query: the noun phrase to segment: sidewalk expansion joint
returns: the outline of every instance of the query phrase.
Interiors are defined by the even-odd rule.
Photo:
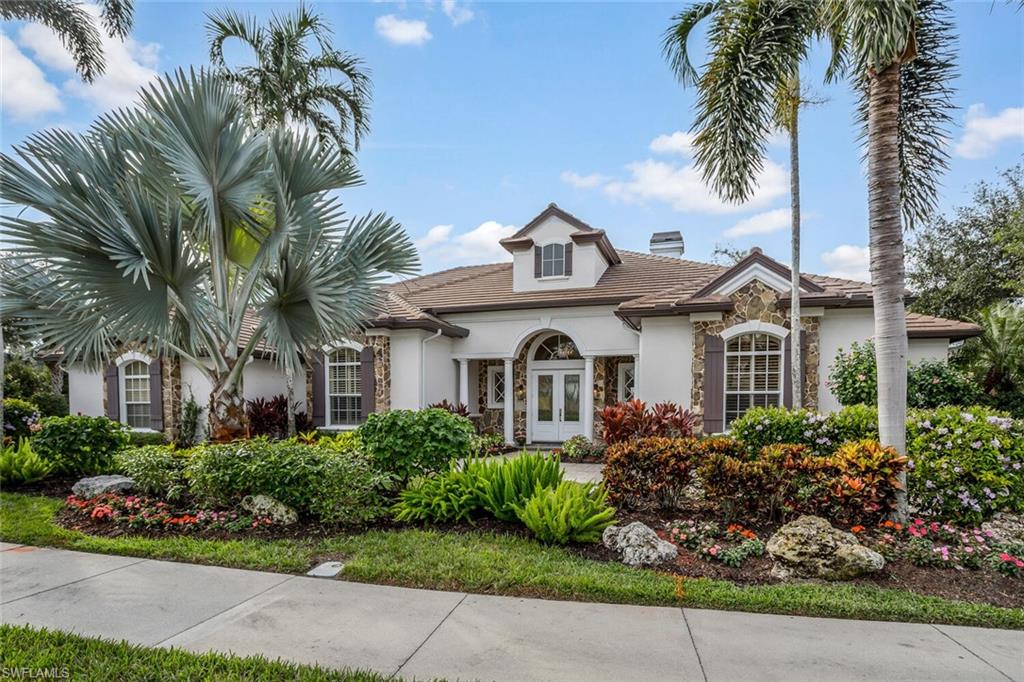
[[[708,680],[707,676],[701,656],[693,635],[692,629],[689,625],[685,610],[686,609],[680,606],[680,611],[682,615],[684,623],[699,665],[704,682]]]
[[[397,678],[403,667],[408,663],[447,620],[451,615],[469,596],[467,592],[462,597],[439,622],[415,649],[398,667],[389,677],[389,679]]]
[[[74,580],[52,587],[43,589],[33,593],[7,601],[0,602],[4,606],[12,604],[22,600],[89,580],[98,577],[149,561],[149,559],[142,558],[136,561],[104,571]]]
[[[935,625],[930,625],[937,631],[951,641],[994,670],[1011,682],[1014,682],[1013,678],[1001,670],[958,640]]]

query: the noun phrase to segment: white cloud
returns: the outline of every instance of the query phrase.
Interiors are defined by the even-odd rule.
[[[585,189],[589,189],[594,188],[603,184],[609,180],[606,176],[596,173],[583,176],[571,171],[563,171],[560,175],[560,179],[564,182],[578,188]]]
[[[503,225],[496,221],[485,221],[472,230],[454,235],[453,225],[439,225],[430,229],[425,236],[415,242],[423,255],[434,257],[441,261],[460,264],[485,263],[511,260],[511,255],[499,244],[500,240],[510,236],[516,232],[517,228],[511,225]]]
[[[650,143],[649,147],[652,152],[659,153],[673,153],[685,156],[692,156],[693,148],[694,135],[687,132],[677,131],[669,135],[661,135],[656,138]]]
[[[452,22],[453,26],[458,26],[471,20],[474,15],[473,11],[464,5],[458,4],[457,0],[442,0],[442,8],[444,12]]]
[[[91,83],[84,83],[75,72],[75,63],[52,30],[38,23],[26,24],[18,33],[18,44],[32,51],[36,60],[51,69],[71,73],[71,77],[62,86],[65,92],[91,103],[100,110],[105,110],[125,106],[135,101],[138,90],[158,77],[157,68],[161,46],[157,43],[140,43],[130,36],[123,41],[108,36],[104,30],[100,30],[102,48],[106,65],[105,72]],[[90,4],[83,7],[98,23],[100,14],[96,5]]]
[[[967,110],[965,128],[963,134],[955,147],[956,154],[967,159],[979,159],[993,154],[1001,141],[1017,138],[1024,140],[1024,108],[1007,108],[992,116],[986,115],[985,104],[978,103],[970,106]]]
[[[829,270],[828,275],[837,277],[865,282],[870,282],[870,252],[868,247],[844,244],[821,254],[821,261]]]
[[[780,208],[756,214],[741,220],[723,232],[723,237],[733,238],[774,233],[790,226],[791,222],[791,210],[787,208]]]
[[[393,14],[389,14],[378,17],[375,22],[375,28],[378,34],[389,42],[398,45],[411,45],[420,46],[432,38],[426,22],[421,20],[410,20],[402,19]]]
[[[433,227],[428,230],[427,234],[415,241],[415,245],[421,250],[425,250],[447,241],[455,226],[450,225],[438,225]]]
[[[0,62],[3,66],[0,82],[0,107],[6,115],[15,120],[25,120],[41,114],[61,111],[63,108],[58,89],[46,80],[44,73],[34,62],[18,49],[17,45],[5,34],[0,33]]]
[[[744,204],[727,203],[706,186],[700,174],[694,165],[679,165],[648,159],[626,165],[631,176],[628,180],[608,182],[603,188],[608,196],[629,203],[639,203],[649,199],[667,203],[678,212],[731,213],[764,206],[788,191],[788,174],[782,167],[770,160],[766,160],[764,168],[758,177],[752,198]]]

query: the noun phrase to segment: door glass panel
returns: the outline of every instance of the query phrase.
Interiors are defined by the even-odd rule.
[[[547,374],[542,374],[537,376],[538,384],[537,419],[540,422],[553,422],[553,375]]]
[[[580,419],[580,378],[578,374],[566,374],[564,377],[564,421],[569,422],[578,422]]]

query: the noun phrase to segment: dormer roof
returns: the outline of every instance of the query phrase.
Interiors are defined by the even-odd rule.
[[[574,244],[595,243],[602,255],[610,265],[620,264],[622,260],[608,238],[605,231],[591,226],[552,202],[540,213],[510,237],[501,240],[500,244],[509,252],[513,252],[532,248],[534,242],[530,234],[547,220],[554,217],[577,229],[569,235]]]

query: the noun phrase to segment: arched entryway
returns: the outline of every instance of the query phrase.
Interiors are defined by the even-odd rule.
[[[592,393],[592,387],[587,384],[586,362],[572,338],[558,331],[549,331],[538,334],[527,347],[527,391],[526,410],[528,441],[536,443],[560,443],[573,436],[585,433],[588,424],[587,411],[591,409],[591,401],[586,399],[588,390]]]

